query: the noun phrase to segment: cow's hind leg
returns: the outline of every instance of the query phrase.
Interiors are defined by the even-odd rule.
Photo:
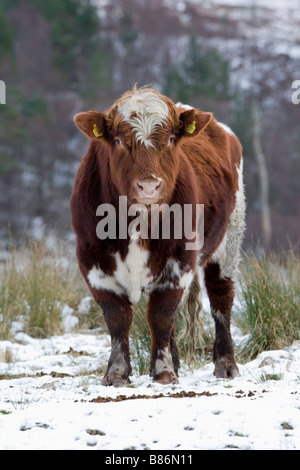
[[[177,349],[174,337],[176,314],[177,308],[182,295],[182,289],[158,289],[150,294],[148,308],[148,322],[150,327],[152,338],[152,356],[150,368],[150,374],[155,381],[163,384],[174,383],[178,383],[177,374],[179,366],[179,361]]]
[[[234,378],[239,372],[235,361],[234,352],[230,330],[231,310],[234,298],[234,283],[231,278],[223,277],[218,263],[207,263],[204,271],[205,275],[205,283],[210,302],[212,314],[215,321],[215,334],[216,334],[214,346],[213,358],[215,365],[214,373],[217,378]]]
[[[128,378],[131,372],[129,348],[129,332],[132,320],[132,309],[130,303],[127,298],[118,296],[113,294],[109,300],[103,300],[99,301],[111,338],[111,352],[106,373],[102,380],[102,385],[113,385],[117,387],[130,383]]]

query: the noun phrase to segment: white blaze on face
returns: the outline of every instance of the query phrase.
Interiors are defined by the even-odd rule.
[[[168,109],[167,105],[157,94],[150,91],[139,90],[134,94],[130,95],[118,105],[118,110],[126,122],[130,124],[135,134],[136,141],[142,143],[147,147],[154,147],[154,146],[150,138],[151,134],[157,127],[161,126],[168,116]]]

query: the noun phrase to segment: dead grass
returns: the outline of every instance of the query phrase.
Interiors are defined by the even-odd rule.
[[[291,251],[284,255],[264,255],[258,260],[255,256],[245,257],[242,269],[241,289],[242,293],[242,307],[240,313],[240,326],[245,334],[249,334],[249,338],[239,355],[248,360],[255,357],[261,352],[265,350],[280,349],[291,344],[300,338],[300,259]]]
[[[34,337],[45,337],[62,333],[61,313],[63,305],[76,309],[80,301],[87,293],[85,287],[74,258],[68,254],[68,250],[65,244],[59,243],[53,248],[49,247],[46,240],[38,241],[30,240],[27,244],[19,248],[11,246],[6,260],[0,269],[0,339],[6,339],[10,338],[13,322],[23,322],[23,331]]]
[[[30,240],[22,247],[11,246],[8,254],[0,267],[0,340],[10,339],[13,333],[14,322],[21,322],[23,331],[34,337],[46,337],[62,333],[62,307],[67,304],[81,320],[81,326],[87,329],[104,325],[101,310],[92,299],[89,315],[79,316],[78,307],[83,298],[90,295],[78,268],[74,253],[74,248],[63,242],[56,243],[54,247],[48,245],[47,240],[35,241]],[[241,286],[242,306],[235,320],[243,333],[249,336],[242,349],[238,351],[239,360],[249,360],[264,350],[281,349],[300,339],[300,259],[291,252],[283,256],[265,255],[258,260],[255,256],[245,256],[242,266]],[[146,316],[146,299],[143,298],[139,304],[135,306],[131,331],[131,344],[139,373],[144,373],[149,369],[151,346],[151,338]],[[209,325],[208,317],[202,310],[201,315],[204,326],[203,331],[203,343],[198,352],[205,355],[211,353],[213,342],[213,332]],[[186,354],[186,344],[180,340],[180,332],[183,328],[182,317],[179,312],[176,329],[180,356],[184,359]]]

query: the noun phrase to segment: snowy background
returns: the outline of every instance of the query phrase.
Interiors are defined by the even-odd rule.
[[[208,364],[191,371],[182,364],[178,385],[162,385],[154,383],[148,375],[132,374],[130,386],[119,388],[101,386],[101,378],[104,373],[110,350],[110,339],[103,331],[95,330],[82,334],[70,332],[46,339],[35,339],[21,332],[16,333],[13,341],[0,341],[0,449],[67,450],[91,449],[106,450],[198,450],[248,449],[255,450],[300,450],[300,341],[285,349],[261,353],[255,360],[243,365],[239,364],[240,376],[234,379],[216,379],[213,374],[213,364]],[[243,340],[237,329],[233,327],[234,339],[237,343]],[[70,326],[71,313],[66,315],[66,324]]]
[[[245,181],[247,189],[247,232],[245,238],[245,247],[263,239],[260,214],[261,208],[258,165],[255,156],[252,129],[251,103],[255,99],[259,104],[261,145],[265,155],[269,185],[269,199],[272,227],[271,249],[286,248],[299,242],[299,227],[300,207],[298,203],[300,161],[299,106],[292,103],[292,83],[300,78],[300,0],[144,0],[57,0],[50,2],[39,0],[0,0],[0,79],[6,83],[6,105],[0,105],[0,249],[6,246],[10,238],[21,239],[25,233],[32,233],[40,221],[48,231],[56,227],[60,234],[70,233],[69,199],[76,171],[88,142],[74,126],[73,117],[75,113],[89,109],[104,110],[135,83],[141,86],[148,84],[167,95],[175,102],[181,101],[214,113],[216,119],[230,126],[242,142],[245,161]]]

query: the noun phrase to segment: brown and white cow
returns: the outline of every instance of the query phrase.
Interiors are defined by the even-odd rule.
[[[143,291],[148,295],[147,317],[152,337],[152,357],[150,371],[152,378],[161,383],[177,382],[179,360],[174,335],[177,308],[184,294],[188,291],[198,267],[202,268],[216,330],[213,359],[216,377],[235,377],[238,373],[230,331],[231,310],[234,298],[234,279],[244,227],[244,201],[242,177],[242,148],[237,138],[229,128],[217,122],[212,114],[175,103],[151,88],[134,88],[119,98],[107,112],[90,111],[77,114],[74,119],[77,126],[91,141],[78,170],[71,199],[72,224],[77,237],[77,256],[81,272],[97,303],[101,306],[111,337],[111,353],[103,383],[116,386],[126,384],[131,371],[129,348],[129,334],[132,318],[132,304],[139,300]],[[96,209],[103,204],[111,204],[122,218],[119,196],[126,196],[128,206],[135,203],[144,204],[149,210],[155,204],[204,205],[204,243],[201,249],[186,250],[186,236],[179,239],[171,234],[170,239],[156,238],[109,237],[100,240],[95,231],[99,220]],[[193,228],[197,222],[193,215]]]

